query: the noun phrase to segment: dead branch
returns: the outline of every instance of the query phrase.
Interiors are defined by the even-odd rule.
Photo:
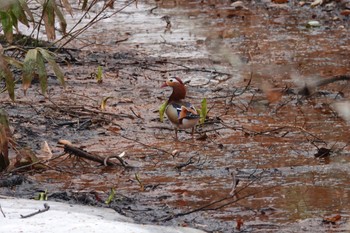
[[[31,217],[40,213],[42,213],[47,211],[51,208],[50,207],[46,202],[44,205],[44,209],[40,210],[40,209],[37,211],[33,213],[26,215],[21,215],[20,214],[21,218],[26,218]]]
[[[81,149],[80,149],[68,144],[65,144],[64,147],[64,151],[67,153],[76,155],[76,156],[84,158],[91,161],[97,162],[103,165],[105,164],[105,159],[97,155],[93,155]],[[107,165],[112,166],[117,166],[118,164],[112,162],[107,160],[106,163]],[[125,167],[125,165],[124,163],[120,164]]]
[[[182,168],[195,163],[194,158],[194,156],[191,156],[185,163],[181,163],[175,166],[175,168],[179,170],[182,169]]]
[[[245,87],[240,93],[236,94],[236,90],[234,91],[229,102],[231,103],[233,100],[233,98],[241,95],[245,93],[248,89],[251,84],[253,77],[253,72],[250,73],[250,78],[246,86]]]

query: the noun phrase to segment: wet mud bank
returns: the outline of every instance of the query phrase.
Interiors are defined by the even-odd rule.
[[[32,198],[47,190],[49,200],[56,200],[100,206],[109,206],[118,212],[142,223],[189,226],[212,232],[272,232],[327,231],[346,232],[349,228],[350,163],[349,152],[349,127],[346,121],[346,113],[349,90],[348,76],[350,72],[349,25],[346,2],[331,2],[311,7],[312,1],[302,6],[297,0],[284,3],[264,1],[260,2],[186,1],[139,2],[128,7],[122,12],[91,29],[85,37],[90,44],[99,44],[83,49],[74,49],[85,46],[82,40],[69,45],[71,49],[59,55],[61,59],[70,61],[60,63],[66,72],[67,86],[64,90],[54,78],[50,79],[48,96],[40,96],[37,83],[24,96],[18,86],[16,103],[12,103],[5,94],[1,93],[1,107],[8,112],[14,139],[22,147],[30,147],[47,166],[31,170],[19,170],[13,186],[8,183],[0,188],[1,195]],[[197,128],[194,141],[189,132],[179,132],[179,141],[174,140],[174,131],[166,118],[164,123],[159,121],[158,108],[170,96],[170,90],[160,88],[165,79],[172,76],[182,77],[189,91],[187,99],[199,107],[203,98],[207,98],[209,112],[206,122]],[[63,147],[56,143],[61,139],[70,140],[74,146],[104,158],[125,152],[123,159],[129,166],[106,166],[63,153]],[[95,77],[98,65],[103,68],[103,82],[97,83]],[[341,216],[334,224],[323,223],[324,217]],[[109,204],[105,203],[111,193],[115,189],[115,196]],[[318,21],[319,26],[308,26],[309,21]],[[108,97],[105,109],[101,109],[101,102]],[[14,174],[4,174],[1,178],[8,179]],[[45,140],[51,149],[48,153]]]

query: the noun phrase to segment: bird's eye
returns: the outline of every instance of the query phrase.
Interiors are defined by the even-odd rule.
[[[169,82],[173,82],[173,79],[170,79]]]

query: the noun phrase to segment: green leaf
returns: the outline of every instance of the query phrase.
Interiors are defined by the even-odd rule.
[[[27,15],[29,16],[30,21],[32,21],[34,25],[34,19],[33,15],[26,2],[26,0],[19,0],[20,4],[21,4],[22,8]]]
[[[168,101],[166,101],[160,106],[159,111],[159,113],[160,121],[163,122],[164,116],[165,111],[168,103]]]
[[[48,200],[48,191],[47,188],[44,192],[40,192],[37,197],[34,198],[35,200],[46,201]]]
[[[111,194],[110,192],[108,199],[104,202],[108,205],[112,202],[115,197],[115,189],[113,188],[111,188]]]
[[[29,24],[23,8],[21,2],[17,0],[17,1],[14,2],[12,6],[12,11],[16,18],[17,19],[23,24],[27,26],[28,28],[29,26]]]
[[[6,60],[6,57],[1,54],[0,55],[0,80],[3,79],[5,79],[6,87],[7,90],[11,99],[14,101],[15,99],[14,89],[15,87],[15,80],[11,71],[8,66],[8,64]]]
[[[3,28],[2,28],[4,32],[6,38],[9,43],[12,43],[13,39],[13,31],[12,18],[10,14],[6,12],[0,12],[1,22]]]
[[[36,49],[32,49],[28,51],[25,57],[23,64],[23,77],[22,75],[23,80],[22,80],[24,92],[26,93],[26,90],[30,87],[31,83],[36,71],[37,63],[37,58],[38,50]]]
[[[15,99],[15,95],[14,91],[15,87],[15,80],[13,76],[11,71],[9,70],[8,69],[8,74],[6,78],[5,76],[6,84],[6,88],[9,94],[9,96],[13,102]]]
[[[6,62],[11,65],[14,66],[19,69],[23,69],[23,63],[19,61],[12,57],[9,57],[5,56],[3,57]]]
[[[200,124],[203,124],[204,123],[208,112],[207,107],[207,102],[206,98],[204,98],[201,103],[200,118]]]
[[[97,83],[102,83],[102,79],[103,75],[102,67],[100,66],[98,66],[96,77],[97,81]]]
[[[9,11],[9,15],[10,15],[13,27],[15,27],[17,31],[19,31],[18,28],[18,20],[16,16],[14,15],[13,11]]]
[[[42,48],[38,48],[38,49],[43,56],[43,57],[49,64],[52,68],[54,72],[61,84],[61,85],[65,87],[65,84],[64,75],[60,68],[57,64],[54,59],[50,54],[50,52]]]
[[[0,109],[0,171],[2,171],[7,168],[10,162],[9,163],[8,152],[8,143],[10,135],[11,130],[10,132],[8,117],[7,113],[4,110]]]
[[[38,53],[37,56],[37,61],[36,59],[37,67],[37,72],[38,74],[41,87],[42,94],[45,94],[47,89],[47,74],[45,65],[43,57],[41,53]]]

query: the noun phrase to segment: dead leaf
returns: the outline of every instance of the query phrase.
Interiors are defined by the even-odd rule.
[[[55,23],[55,17],[53,4],[54,4],[53,0],[48,0],[47,2],[46,0],[43,7],[42,18],[44,22],[45,29],[47,36],[48,40],[52,41],[53,40],[55,39],[55,27],[54,29]]]
[[[205,141],[208,137],[206,133],[202,133],[204,134],[200,134],[200,136],[196,138],[196,140],[203,141]]]
[[[288,0],[272,0],[272,2],[279,4],[288,3]]]
[[[64,7],[71,16],[73,16],[73,13],[72,8],[68,1],[69,0],[62,0],[62,3]]]
[[[106,7],[109,7],[110,9],[114,9],[114,4],[115,0],[110,0],[106,3]]]
[[[20,150],[19,150],[16,156],[16,160],[14,166],[15,167],[17,168],[35,163],[39,161],[38,157],[35,154],[30,148],[24,148]],[[45,168],[45,166],[37,163],[29,167],[36,169],[41,169]]]
[[[340,12],[340,14],[344,16],[349,16],[350,14],[350,10],[347,9]]]
[[[111,98],[114,98],[110,96],[106,97],[104,97],[100,105],[100,109],[103,110],[105,110],[107,105],[107,100]]]
[[[65,145],[71,145],[73,144],[69,141],[64,139],[60,139],[59,141],[58,139],[58,144]]]
[[[320,148],[319,148],[317,152],[314,156],[318,158],[322,158],[329,157],[332,151],[329,149],[322,147]]]
[[[334,224],[332,225],[337,224],[335,223],[341,219],[341,217],[338,213],[338,215],[332,216],[334,217],[324,218],[322,222],[326,224]]]
[[[265,93],[266,97],[269,102],[269,103],[273,103],[278,101],[280,100],[282,96],[282,92],[274,88],[273,88],[271,84],[267,82],[263,82],[261,85],[261,88],[264,93]]]
[[[238,218],[237,220],[236,218],[236,225],[237,223],[236,228],[239,232],[240,231],[242,226],[243,226],[243,219],[242,218]]]

